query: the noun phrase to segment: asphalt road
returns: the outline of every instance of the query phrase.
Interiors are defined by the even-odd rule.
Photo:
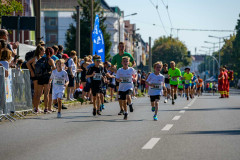
[[[228,99],[219,99],[218,96],[211,96],[211,94],[207,94],[189,101],[184,98],[178,98],[174,106],[169,102],[165,105],[161,99],[158,121],[153,121],[151,109],[148,97],[138,99],[134,101],[134,112],[129,114],[128,120],[123,120],[123,116],[118,116],[119,107],[116,102],[106,104],[106,108],[101,116],[92,117],[92,107],[88,106],[78,109],[64,111],[61,119],[57,119],[55,114],[46,115],[23,120],[19,120],[13,123],[0,123],[0,159],[5,160],[150,160],[148,159],[163,160],[240,160],[240,95],[240,90],[234,90],[234,94]]]

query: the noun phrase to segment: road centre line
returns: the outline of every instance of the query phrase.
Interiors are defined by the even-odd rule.
[[[175,121],[180,119],[181,116],[176,116],[171,120],[175,120]]]
[[[144,149],[152,149],[157,143],[160,139],[161,138],[152,138],[141,148]]]
[[[182,110],[178,113],[185,113],[185,110]]]
[[[173,124],[168,124],[161,130],[164,131],[169,131],[173,126]]]
[[[196,98],[194,98],[188,105],[189,107],[195,102]]]
[[[188,109],[190,107],[184,107],[184,109]]]

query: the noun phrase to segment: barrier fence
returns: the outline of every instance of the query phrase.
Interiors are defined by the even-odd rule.
[[[25,69],[21,70],[17,69],[9,69],[8,73],[8,77],[5,77],[5,71],[3,67],[0,67],[0,120],[4,117],[10,121],[15,120],[14,118],[10,116],[10,114],[14,114],[20,118],[21,118],[21,114],[18,113],[18,111],[31,110],[32,108],[32,102],[31,83],[29,70]]]

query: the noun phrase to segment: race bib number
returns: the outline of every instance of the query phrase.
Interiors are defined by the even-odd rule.
[[[102,74],[100,73],[95,73],[94,77],[93,75],[93,80],[101,80],[102,78]]]
[[[123,77],[121,78],[122,80],[121,84],[122,83],[131,83],[132,82],[132,78],[130,77]]]
[[[191,80],[185,80],[185,82],[187,85],[190,81]]]
[[[173,78],[170,79],[173,81],[177,81],[177,77]]]
[[[162,85],[160,84],[155,84],[153,85],[155,86],[150,89],[161,90],[162,89]]]
[[[54,82],[54,84],[59,85],[64,85],[65,84],[65,80],[63,79],[55,79]]]

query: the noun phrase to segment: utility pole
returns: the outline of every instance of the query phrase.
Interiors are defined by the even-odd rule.
[[[80,10],[79,6],[76,7],[77,15],[77,25],[76,30],[77,28],[76,33],[76,45],[77,57],[80,58]]]
[[[35,36],[36,44],[34,45],[38,45],[41,39],[41,0],[35,0],[33,1],[34,3],[34,7],[36,19],[36,27]]]
[[[93,23],[94,19],[93,21],[94,17],[94,10],[93,12],[94,6],[94,0],[91,0],[91,25],[90,38],[90,55],[94,54],[91,52],[93,52],[93,48],[92,35],[93,27]]]
[[[148,68],[149,72],[151,72],[152,66],[152,56],[151,43],[151,37],[149,37],[149,70]]]

